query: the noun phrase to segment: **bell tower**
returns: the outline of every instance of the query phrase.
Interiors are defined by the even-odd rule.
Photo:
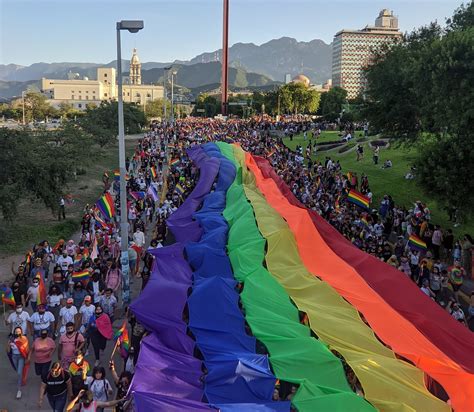
[[[135,47],[133,50],[133,54],[130,61],[130,74],[129,76],[130,80],[130,84],[135,85],[140,85],[141,83],[141,64],[139,59],[137,55],[137,51]]]

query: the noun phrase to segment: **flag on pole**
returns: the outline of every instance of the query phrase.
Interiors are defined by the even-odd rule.
[[[151,174],[154,180],[155,179],[157,178],[157,174],[156,169],[153,165],[151,168]]]
[[[114,338],[120,347],[121,351],[121,355],[124,359],[127,355],[130,347],[130,343],[128,331],[127,326],[127,320],[124,320],[124,321],[121,327],[115,332],[114,337]]]
[[[100,225],[103,229],[108,229],[108,226],[106,222],[101,218],[97,212],[98,211],[94,211],[94,217],[96,221],[96,224]]]
[[[119,181],[120,179],[120,170],[116,169],[115,171],[114,169],[114,179],[115,181]]]
[[[172,159],[171,158],[170,164],[171,166],[175,166],[179,165],[180,161],[180,159],[176,158]]]
[[[4,285],[0,285],[0,292],[1,300],[5,303],[12,306],[15,306],[16,304],[12,290],[10,288],[3,284]]]
[[[365,209],[369,209],[369,207],[370,201],[368,197],[353,189],[351,189],[348,196],[348,201],[349,201],[354,204]]]
[[[408,245],[411,249],[415,249],[421,251],[425,251],[427,250],[427,246],[425,242],[416,235],[415,234],[411,234],[408,240]]]
[[[148,189],[147,194],[152,198],[154,202],[158,201],[159,199],[158,195],[156,191],[152,185],[150,185]]]
[[[146,197],[146,193],[143,191],[134,191],[129,193],[136,201],[141,200],[145,198]]]
[[[97,239],[95,236],[94,239],[92,246],[92,251],[90,255],[90,257],[93,261],[94,260],[98,257],[98,246]]]
[[[87,269],[79,272],[74,272],[72,275],[72,280],[75,282],[80,282],[78,281],[85,283],[89,280],[90,274],[90,273]]]
[[[177,192],[181,197],[185,191],[185,189],[181,186],[182,185],[178,183],[175,187],[175,192]]]
[[[114,201],[113,200],[111,194],[107,192],[97,201],[96,205],[102,214],[102,215],[108,219],[112,219],[114,217],[115,213]]]

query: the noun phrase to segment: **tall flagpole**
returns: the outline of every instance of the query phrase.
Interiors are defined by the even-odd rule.
[[[229,13],[229,0],[223,0],[223,35],[222,54],[221,65],[222,63],[221,94],[221,107],[222,115],[225,116],[227,115],[228,103],[228,35]]]

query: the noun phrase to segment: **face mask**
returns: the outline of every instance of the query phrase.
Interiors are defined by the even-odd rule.
[[[96,316],[100,316],[103,312],[95,312]]]
[[[74,332],[74,330],[70,331],[66,331],[67,336],[68,335],[72,335]]]
[[[14,335],[18,338],[21,337],[21,334],[16,334]]]
[[[16,313],[21,314],[22,312],[22,308],[17,308],[16,311]]]
[[[34,288],[35,287],[38,287],[38,282],[37,284],[36,282],[32,284]]]
[[[41,338],[44,339],[46,339],[48,335],[46,334],[41,334]]]

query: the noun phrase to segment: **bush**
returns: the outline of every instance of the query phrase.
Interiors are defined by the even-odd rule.
[[[384,140],[375,140],[371,142],[371,146],[376,146],[383,147],[388,146],[388,141]]]

